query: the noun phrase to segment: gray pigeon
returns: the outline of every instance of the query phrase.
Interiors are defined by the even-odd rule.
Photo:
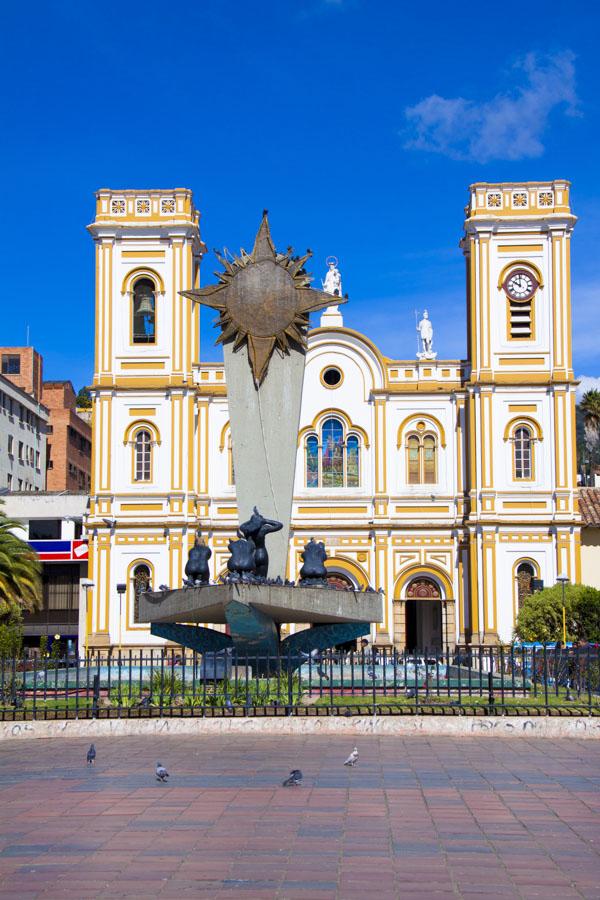
[[[156,779],[162,782],[166,782],[169,776],[169,774],[165,767],[159,762],[157,762],[156,769]]]
[[[406,698],[408,699],[412,699],[416,697],[416,692],[414,688],[407,688],[405,694]]]
[[[358,761],[359,755],[357,748],[358,747],[354,747],[349,757],[345,760],[344,765],[354,767],[357,761]]]
[[[326,673],[321,665],[319,665],[316,670],[318,675],[322,678],[328,680],[329,680],[329,675]]]
[[[225,694],[225,707],[230,710],[233,709],[233,704],[231,698],[229,694]]]
[[[301,770],[295,769],[290,772],[289,777],[283,781],[282,786],[286,787],[289,786],[297,786],[301,785],[303,777]]]
[[[87,762],[88,766],[90,765],[94,765],[96,756],[96,750],[93,742],[87,752]]]

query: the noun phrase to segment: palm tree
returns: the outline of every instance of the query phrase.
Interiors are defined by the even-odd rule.
[[[600,431],[600,390],[592,389],[585,392],[580,403],[580,409],[584,416],[585,425],[596,432]]]
[[[42,598],[41,583],[41,565],[36,553],[30,548],[28,544],[14,533],[14,529],[23,529],[22,523],[9,519],[0,512],[0,620],[9,620],[20,617],[23,611],[32,612],[40,607]]]

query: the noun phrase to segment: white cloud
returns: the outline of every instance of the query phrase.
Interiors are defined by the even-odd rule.
[[[569,50],[542,59],[531,52],[513,66],[523,76],[522,81],[511,93],[499,93],[489,101],[477,102],[460,97],[448,99],[434,94],[405,110],[410,136],[404,147],[443,154],[457,160],[471,160],[483,163],[494,159],[513,160],[539,157],[545,150],[541,139],[548,125],[550,114],[561,106],[567,115],[577,115],[574,56]]]
[[[597,377],[593,376],[581,375],[576,377],[580,382],[576,390],[577,401],[580,401],[584,393],[590,390],[600,390],[600,376]]]

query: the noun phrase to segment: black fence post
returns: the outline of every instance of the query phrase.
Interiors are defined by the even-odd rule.
[[[98,671],[93,677],[93,684],[92,689],[93,693],[92,706],[92,717],[97,719],[99,708],[100,684],[100,675]]]
[[[488,672],[488,706],[489,714],[492,714],[495,710],[495,698],[494,694],[493,671],[490,663],[490,668]]]

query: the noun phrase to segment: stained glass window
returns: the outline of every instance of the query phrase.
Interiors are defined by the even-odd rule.
[[[309,436],[306,443],[306,483],[307,487],[318,487],[319,479],[318,441],[317,436]]]
[[[437,480],[437,440],[435,436],[430,434],[421,435],[413,434],[407,438],[407,484],[435,484]]]
[[[409,437],[407,442],[408,458],[408,484],[416,484],[420,483],[420,472],[419,455],[420,445],[419,438],[415,435]]]
[[[320,442],[317,435],[309,435],[306,440],[306,486],[331,488],[342,487],[358,487],[360,483],[360,447],[359,438],[352,434],[344,441],[344,425],[338,419],[330,418],[324,421],[320,430]]]
[[[423,452],[424,484],[434,484],[436,481],[435,437],[428,435],[423,438]]]
[[[347,487],[359,487],[359,442],[356,436],[352,435],[348,437],[346,445],[347,463]]]
[[[344,487],[344,464],[343,427],[339,420],[331,418],[323,423],[321,432],[322,456],[322,487]]]

